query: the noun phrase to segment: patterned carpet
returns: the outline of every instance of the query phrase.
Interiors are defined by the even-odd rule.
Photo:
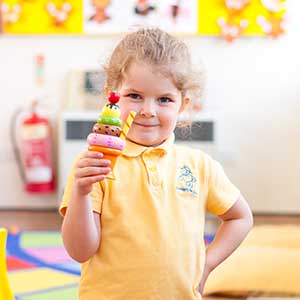
[[[25,231],[14,234],[9,234],[7,241],[7,264],[9,279],[16,300],[73,300],[77,299],[77,289],[80,273],[80,264],[71,259],[64,249],[62,243],[61,237],[59,231]],[[212,237],[208,236],[205,241],[209,243]]]
[[[16,299],[29,300],[73,300],[77,299],[77,288],[80,272],[80,265],[69,257],[62,245],[60,233],[56,231],[25,231],[13,235],[9,233],[7,241],[7,264],[9,280]]]

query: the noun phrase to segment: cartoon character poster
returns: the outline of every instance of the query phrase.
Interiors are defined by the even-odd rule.
[[[199,12],[198,16],[199,24],[199,34],[221,34],[226,40],[231,41],[238,37],[240,35],[265,35],[273,37],[276,37],[283,33],[285,29],[285,24],[286,0],[203,0],[199,0]]]
[[[173,33],[193,34],[197,34],[197,9],[198,3],[194,0],[179,0],[175,1],[167,0],[156,1],[152,0],[104,0],[84,0],[84,32],[90,34],[108,34],[121,33],[129,31],[133,28],[144,25],[149,26],[156,26]]]
[[[45,34],[50,33],[54,33],[58,34],[63,33],[82,33],[82,0],[3,0],[0,7],[2,14],[2,24],[4,33],[19,34],[33,34],[40,33]]]

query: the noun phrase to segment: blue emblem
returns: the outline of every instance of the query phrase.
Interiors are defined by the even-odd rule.
[[[195,189],[197,179],[196,181],[196,179],[193,175],[190,168],[187,166],[183,166],[181,167],[180,168],[180,173],[177,179],[177,182],[176,189],[182,191],[191,193],[195,196],[199,195],[198,194],[198,193]]]

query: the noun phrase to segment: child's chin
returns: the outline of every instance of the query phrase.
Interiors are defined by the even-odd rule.
[[[164,142],[165,141],[145,141],[141,140],[143,141],[137,141],[136,143],[146,147],[154,147],[158,146]]]
[[[163,142],[155,141],[157,140],[147,138],[133,137],[128,136],[128,139],[133,142],[142,146],[149,147],[153,147],[158,145],[162,143]]]

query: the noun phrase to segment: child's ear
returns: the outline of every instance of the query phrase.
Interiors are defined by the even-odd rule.
[[[182,101],[182,103],[179,111],[180,113],[184,111],[190,104],[191,103],[191,99],[189,97],[185,97]]]

